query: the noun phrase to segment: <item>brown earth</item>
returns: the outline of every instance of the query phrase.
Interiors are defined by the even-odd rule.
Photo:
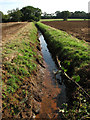
[[[15,35],[15,34],[21,30],[21,28],[22,28],[28,23],[26,22],[12,22],[8,23],[2,23],[2,42],[4,42],[8,40]]]
[[[30,78],[26,78],[26,79],[20,89],[14,95],[16,98],[17,99],[21,101],[23,98],[24,102],[24,103],[18,105],[18,106],[21,110],[17,116],[14,118],[22,119],[26,119],[35,118],[35,117],[40,119],[41,118],[57,118],[58,114],[56,111],[58,111],[57,104],[56,102],[57,96],[60,92],[60,88],[58,88],[58,84],[55,88],[51,81],[52,78],[51,77],[46,64],[43,59],[42,60],[38,62],[39,61],[35,61],[37,62],[37,72],[33,72]],[[17,33],[21,31],[21,27],[22,29],[27,23],[4,23],[2,26],[3,34],[2,32],[3,37],[2,42],[4,43],[11,40],[15,37]],[[24,87],[26,87],[30,93],[29,96],[22,96],[22,94],[21,94]],[[4,109],[3,114],[3,119],[6,116],[11,118],[12,117],[9,112],[8,109]],[[38,47],[39,49],[37,49],[37,46],[36,44],[35,50],[36,48],[37,50],[38,55],[39,53],[42,57],[41,51],[40,44]],[[8,97],[7,95],[7,101],[8,99],[9,95]],[[12,105],[12,100],[11,103]],[[5,72],[4,74],[6,74]],[[28,99],[25,99],[26,98]]]
[[[76,37],[81,40],[85,40],[86,42],[90,42],[90,21],[45,21],[41,22],[43,23],[50,26],[60,30],[65,31],[70,34]]]

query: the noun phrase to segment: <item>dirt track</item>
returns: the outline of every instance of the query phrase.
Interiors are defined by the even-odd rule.
[[[41,23],[43,23],[50,26],[60,30],[66,31],[68,33],[80,39],[80,40],[84,40],[88,42],[90,42],[90,33],[89,35],[90,29],[90,24],[89,26],[90,21],[44,21]]]

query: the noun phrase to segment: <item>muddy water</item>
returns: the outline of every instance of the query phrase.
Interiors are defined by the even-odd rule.
[[[47,72],[46,74],[45,72],[46,76],[45,80],[43,84],[45,85],[47,89],[44,89],[42,90],[44,93],[43,99],[41,103],[41,108],[40,113],[35,117],[38,118],[57,118],[58,116],[61,117],[58,115],[58,111],[59,109],[57,108],[61,108],[61,106],[62,104],[67,102],[66,92],[66,88],[63,82],[62,83],[62,79],[59,73],[56,77],[56,80],[54,74],[53,75],[53,71],[57,71],[58,69],[52,57],[51,52],[50,54],[48,47],[47,49],[47,44],[41,32],[39,30],[39,38],[41,46],[41,50],[43,55],[44,60],[46,63],[47,68],[45,68],[49,70],[49,76]],[[50,79],[47,79],[48,78]]]

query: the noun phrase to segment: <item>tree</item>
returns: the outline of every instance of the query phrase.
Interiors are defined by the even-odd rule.
[[[68,17],[70,16],[70,12],[68,11],[63,11],[62,10],[61,15],[65,22],[66,20],[67,22]]]
[[[2,22],[3,12],[0,11],[0,24]]]
[[[2,20],[2,22],[10,22],[10,16],[8,15],[3,15]]]
[[[41,13],[42,15],[41,9],[37,8],[35,10],[35,17],[38,19],[35,21],[39,21],[41,18]]]
[[[21,21],[21,16],[22,18],[23,14],[17,7],[15,11],[15,9],[11,10],[8,11],[8,15],[10,16],[10,21],[16,22]]]
[[[57,19],[61,18],[61,12],[60,11],[56,11],[55,14],[56,14],[56,18],[59,18]]]
[[[2,13],[4,12],[0,11],[0,22],[9,22],[9,17],[10,19],[9,15],[6,15]]]
[[[48,18],[47,17],[47,13],[45,12],[43,13],[42,14],[41,18],[44,19]]]
[[[83,11],[75,11],[71,16],[72,18],[83,19],[87,18],[87,14]]]
[[[51,14],[49,14],[45,12],[44,12],[42,16],[42,19],[50,19],[51,18]]]
[[[23,12],[22,21],[30,21],[34,20],[35,21],[39,21],[41,17],[41,9],[32,7],[33,6],[26,6],[28,7],[23,7],[21,10],[22,14]]]
[[[3,12],[1,11],[0,10],[0,15],[3,16]]]

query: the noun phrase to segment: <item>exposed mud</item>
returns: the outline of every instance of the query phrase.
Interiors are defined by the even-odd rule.
[[[85,40],[86,42],[90,42],[90,21],[45,21],[41,22],[43,23],[50,26],[60,30],[65,31],[70,34],[76,37],[81,40]]]
[[[47,66],[45,70],[43,70],[43,76],[42,75],[41,80],[43,78],[43,82],[42,83],[44,87],[42,89],[43,96],[42,97],[41,107],[40,112],[36,117],[37,118],[51,118],[49,119],[53,118],[57,118],[57,114],[58,116],[57,111],[58,111],[56,99],[58,94],[60,94],[60,88],[58,88],[58,83],[55,88],[53,84],[52,86],[52,80],[51,82],[52,77],[51,79],[50,74],[48,71],[48,70]]]

